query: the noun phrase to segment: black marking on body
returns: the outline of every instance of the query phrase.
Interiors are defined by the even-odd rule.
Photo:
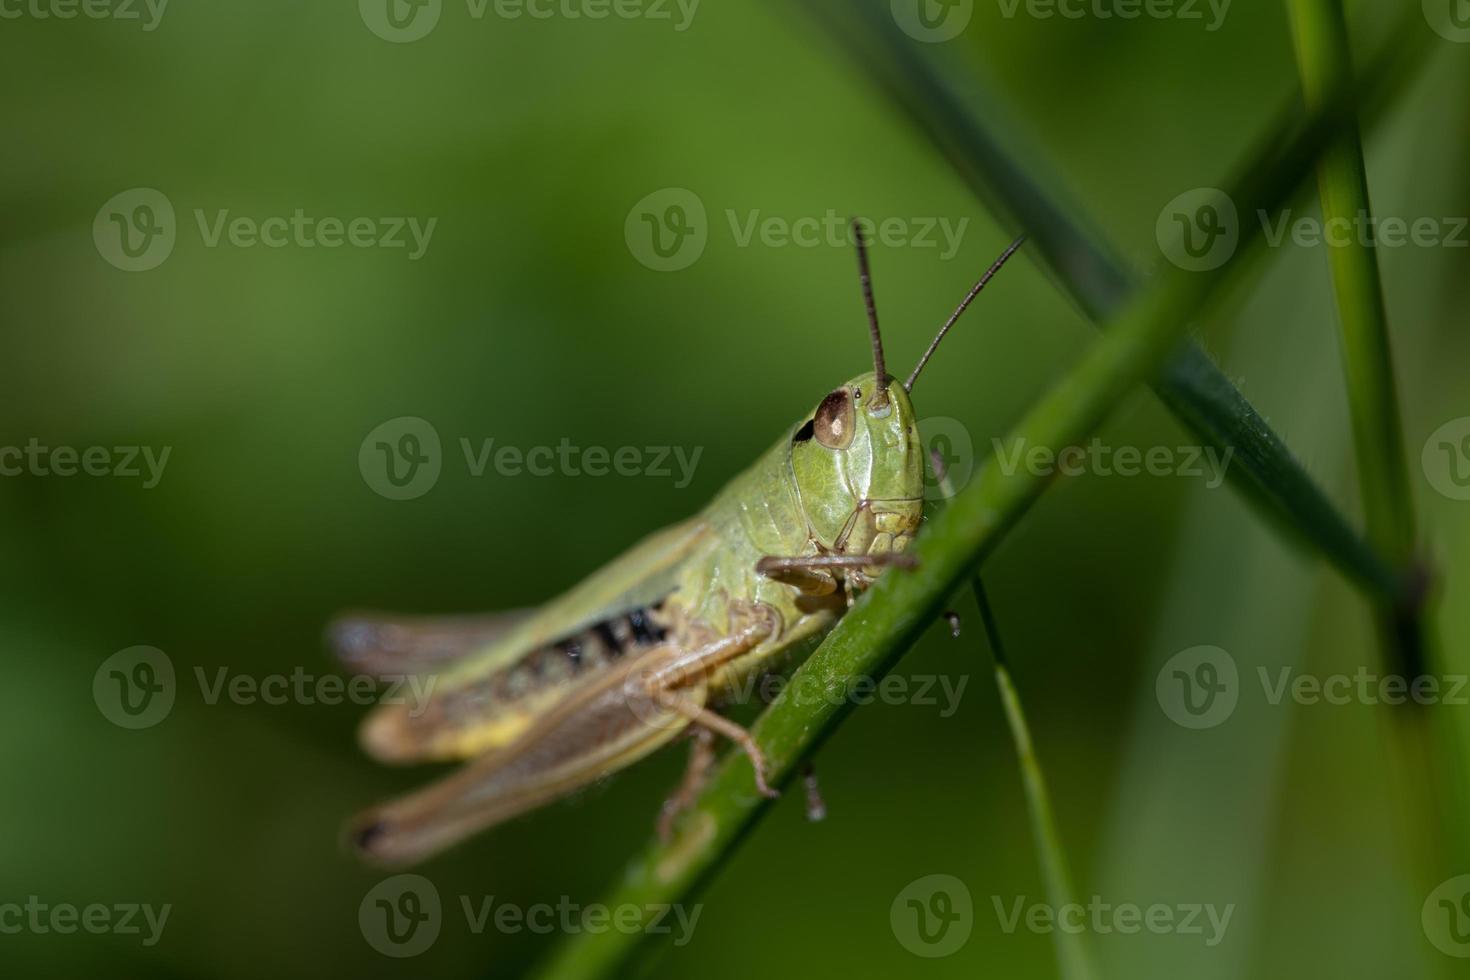
[[[809,419],[793,434],[792,441],[793,444],[809,441],[813,438],[815,429],[815,419]]]
[[[581,669],[584,664],[582,653],[582,645],[578,638],[572,637],[556,643],[555,649],[559,650],[570,662],[575,672]]]
[[[622,655],[626,647],[613,632],[613,620],[606,620],[593,625],[592,631],[596,636],[610,656],[614,658]]]
[[[628,613],[626,618],[636,641],[642,644],[652,644],[660,641],[664,638],[666,631],[655,623],[643,609],[637,609]]]
[[[519,660],[493,675],[449,695],[449,711],[469,721],[482,717],[487,708],[493,715],[498,707],[513,710],[516,705],[534,699],[599,668],[607,666],[630,654],[640,653],[663,642],[669,633],[659,614],[663,604],[659,602],[599,621],[552,644],[530,651]]]

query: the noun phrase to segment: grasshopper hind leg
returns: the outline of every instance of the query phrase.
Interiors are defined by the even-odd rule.
[[[657,824],[657,837],[666,842],[672,838],[675,822],[694,802],[708,781],[709,774],[716,759],[714,747],[715,734],[707,728],[695,727],[692,732],[691,749],[688,766],[678,786],[662,806]]]
[[[488,753],[423,789],[372,808],[359,816],[348,829],[348,842],[361,856],[380,865],[399,866],[425,859],[470,835],[567,795],[640,759],[678,735],[689,723],[686,715],[665,705],[663,698],[639,695],[639,681],[625,671],[557,708],[511,744]],[[702,703],[706,693],[702,684],[684,688],[679,699]]]
[[[480,756],[456,772],[415,793],[375,807],[360,816],[348,831],[349,842],[362,856],[379,864],[403,865],[427,858],[468,836],[567,795],[638,760],[674,738],[692,724],[733,739],[757,762],[757,786],[768,795],[761,752],[743,729],[705,709],[708,676],[780,630],[779,613],[759,606],[748,611],[747,622],[730,634],[684,650],[671,642],[655,647],[557,704],[511,743]]]
[[[664,803],[657,824],[657,832],[660,839],[666,841],[672,838],[674,824],[680,815],[691,807],[706,784],[716,758],[714,743],[716,735],[723,736],[736,744],[752,763],[757,791],[768,799],[779,798],[780,793],[768,784],[768,767],[764,755],[747,730],[707,708],[701,703],[685,697],[673,696],[668,699],[667,705],[690,721],[694,740],[689,763],[684,776],[676,790]]]

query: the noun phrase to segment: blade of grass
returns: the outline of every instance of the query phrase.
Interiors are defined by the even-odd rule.
[[[1036,851],[1051,908],[1061,908],[1076,904],[1076,891],[1057,827],[1057,818],[1051,809],[1051,799],[1026,719],[1001,639],[1001,631],[983,584],[977,574],[969,581],[995,662],[995,686],[1000,689],[1001,705],[1012,741],[1016,742],[1016,758],[1026,791],[1026,807],[1030,812],[1030,825],[1036,836]],[[1057,970],[1063,980],[1091,980],[1098,976],[1085,932],[1058,928],[1053,934],[1057,955]]]
[[[1046,488],[1050,480],[1015,467],[1009,474],[990,460],[915,541],[916,569],[882,576],[799,669],[753,728],[773,782],[783,786],[854,707],[850,699],[830,697],[858,676],[881,678],[941,611],[946,600],[989,554]],[[1130,390],[1154,377],[1179,346],[1186,325],[1232,282],[1261,235],[1259,223],[1246,223],[1235,256],[1217,270],[1195,273],[1168,266],[1123,307],[1106,332],[1015,427],[1010,439],[1059,449],[1086,438]],[[732,753],[723,760],[671,841],[651,843],[632,863],[605,905],[643,908],[678,901],[708,881],[770,805],[754,788],[754,774],[744,753]],[[1410,73],[1415,61],[1402,62],[1397,48],[1379,60],[1360,83],[1338,89],[1300,125],[1285,125],[1271,133],[1231,185],[1232,197],[1249,213],[1258,208],[1273,212],[1288,205],[1354,107],[1388,97]],[[614,930],[569,935],[541,974],[562,980],[608,975],[623,966],[646,936],[641,932]]]
[[[992,655],[994,672],[1003,711],[1015,746],[1044,885],[1051,906],[1058,909],[1075,903],[1075,889],[1053,810],[1047,785],[1021,701],[1013,680],[998,624],[980,575],[971,577],[971,588]],[[1098,976],[1085,931],[1054,930],[1053,938],[1061,980],[1092,980]],[[936,451],[931,456],[930,463],[945,500],[952,498],[955,492],[942,455]],[[952,621],[954,637],[960,637],[959,621]]]
[[[1401,568],[1413,562],[1416,545],[1415,520],[1395,384],[1386,308],[1376,249],[1350,233],[1350,240],[1340,246],[1329,240],[1328,254],[1336,295],[1359,476],[1368,539],[1378,552]],[[1318,105],[1331,88],[1352,75],[1347,27],[1339,0],[1286,0],[1306,105]],[[1319,163],[1318,180],[1324,224],[1329,229],[1342,222],[1357,230],[1359,218],[1371,219],[1367,178],[1358,125],[1352,123]]]
[[[1015,744],[1048,900],[1055,909],[1075,904],[1075,890],[1053,811],[1045,777],[1037,756],[1018,692],[1013,681],[997,624],[980,576],[971,578],[971,586],[993,655],[995,676],[1004,713]],[[1060,976],[1064,980],[1091,980],[1098,976],[1085,931],[1057,930],[1053,933]]]
[[[1324,228],[1351,228],[1346,241],[1327,239],[1361,496],[1368,538],[1376,551],[1407,573],[1418,562],[1416,520],[1404,445],[1386,303],[1375,243],[1364,239],[1359,229],[1375,227],[1359,125],[1350,120],[1339,138],[1318,164],[1318,184]],[[1440,829],[1437,854],[1433,839],[1423,841],[1430,853],[1416,855],[1418,866],[1429,868],[1425,883],[1432,888],[1443,872],[1447,854],[1453,854],[1455,867],[1470,856],[1462,839],[1466,809],[1463,752],[1457,728],[1437,711],[1430,730],[1422,718],[1395,718],[1394,736],[1402,766],[1406,830],[1426,820]],[[1318,106],[1336,86],[1349,83],[1353,75],[1349,30],[1341,0],[1286,0],[1305,105]],[[1435,652],[1426,645],[1426,590],[1422,574],[1412,577],[1419,586],[1394,601],[1377,601],[1375,610],[1385,666],[1412,679],[1421,675]],[[1434,781],[1423,765],[1426,759],[1444,777]],[[1402,839],[1407,848],[1423,838],[1407,832]],[[1432,788],[1442,785],[1446,799],[1434,799]]]
[[[1026,228],[1053,277],[1091,319],[1100,324],[1113,315],[1137,287],[1136,277],[1085,216],[1085,209],[1056,190],[1062,186],[1042,154],[1024,143],[995,101],[978,83],[940,65],[931,48],[909,39],[881,4],[805,0],[807,6],[845,47],[866,76],[874,79],[940,150],[990,209]],[[1160,399],[1206,447],[1234,451],[1234,464],[1226,470],[1235,488],[1296,539],[1310,544],[1369,594],[1397,598],[1403,585],[1396,567],[1378,556],[1320,490],[1280,438],[1203,350],[1192,342],[1182,346],[1153,386]]]

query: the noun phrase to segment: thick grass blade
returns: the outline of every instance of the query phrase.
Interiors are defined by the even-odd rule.
[[[1342,359],[1354,439],[1360,493],[1369,543],[1397,567],[1412,571],[1419,560],[1416,522],[1396,384],[1388,315],[1376,244],[1361,237],[1357,229],[1374,226],[1360,130],[1351,120],[1340,137],[1327,151],[1318,165],[1318,185],[1324,229],[1347,228],[1346,238],[1328,241],[1328,255],[1336,302]],[[1440,711],[1431,719],[1398,718],[1395,741],[1406,773],[1428,759],[1437,771],[1405,782],[1407,829],[1439,816],[1439,853],[1416,855],[1428,869],[1431,888],[1450,854],[1456,867],[1470,856],[1466,843],[1465,763],[1459,726]],[[1305,105],[1318,106],[1335,87],[1351,82],[1353,71],[1348,25],[1341,0],[1286,0]],[[1431,666],[1442,672],[1426,627],[1428,590],[1422,574],[1410,579],[1420,586],[1394,601],[1378,601],[1375,610],[1387,669],[1415,678]],[[1444,788],[1443,800],[1426,794],[1425,787],[1436,783]],[[1405,847],[1415,838],[1405,833]]]
[[[914,545],[918,568],[882,576],[795,674],[753,729],[774,782],[784,785],[854,707],[850,700],[809,694],[842,690],[854,677],[883,677],[1048,485],[1049,479],[1017,468],[1008,473],[991,460],[926,528]],[[1207,273],[1167,268],[1123,306],[1101,338],[1017,424],[1009,439],[1058,449],[1088,437],[1129,391],[1157,376],[1181,342],[1186,326],[1233,282],[1262,234],[1258,222],[1242,227],[1240,247],[1228,263]],[[743,752],[726,756],[671,841],[652,843],[631,865],[605,904],[643,908],[681,900],[705,882],[732,853],[770,803],[754,791],[754,772]],[[1278,126],[1227,189],[1242,209],[1275,211],[1288,205],[1355,108],[1384,101],[1404,80],[1417,60],[1398,57],[1415,52],[1394,48],[1363,74],[1368,83],[1340,87],[1300,125]],[[642,932],[613,930],[569,936],[542,974],[559,980],[609,975],[623,968],[644,937]]]
[[[1403,441],[1386,307],[1376,249],[1351,231],[1344,242],[1328,247],[1341,331],[1342,350],[1356,450],[1367,537],[1377,552],[1401,567],[1413,561],[1416,545],[1415,519]],[[1352,75],[1347,26],[1339,0],[1287,0],[1306,105],[1319,104],[1327,91]],[[1367,178],[1358,125],[1350,123],[1342,138],[1324,155],[1317,174],[1325,228],[1333,228],[1343,222],[1357,230],[1360,217],[1371,219]]]
[[[1086,216],[1086,209],[1058,189],[1063,186],[1041,153],[1025,141],[990,94],[972,78],[939,61],[933,46],[921,45],[904,34],[882,4],[836,0],[805,0],[806,4],[852,56],[865,78],[872,78],[938,148],[992,212],[1024,229],[1056,282],[1096,324],[1112,317],[1137,287],[1137,278]],[[1152,385],[1161,400],[1204,445],[1222,452],[1232,446],[1235,462],[1226,472],[1235,487],[1297,540],[1317,550],[1367,593],[1397,598],[1403,585],[1397,567],[1374,552],[1319,488],[1277,434],[1202,349],[1192,342],[1183,345]]]

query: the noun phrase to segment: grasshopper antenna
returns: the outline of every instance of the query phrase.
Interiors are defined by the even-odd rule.
[[[878,387],[877,392],[869,403],[869,410],[879,409],[887,404],[887,388],[890,380],[887,374],[883,347],[872,287],[866,239],[861,219],[854,218],[851,225],[857,249],[860,277],[867,312],[876,378]]]
[[[905,391],[911,391],[920,373],[935,352],[950,329],[994,276],[1025,242],[1027,236],[1023,234],[1012,242],[972,288],[965,298],[939,331],[921,358],[904,384]]]

